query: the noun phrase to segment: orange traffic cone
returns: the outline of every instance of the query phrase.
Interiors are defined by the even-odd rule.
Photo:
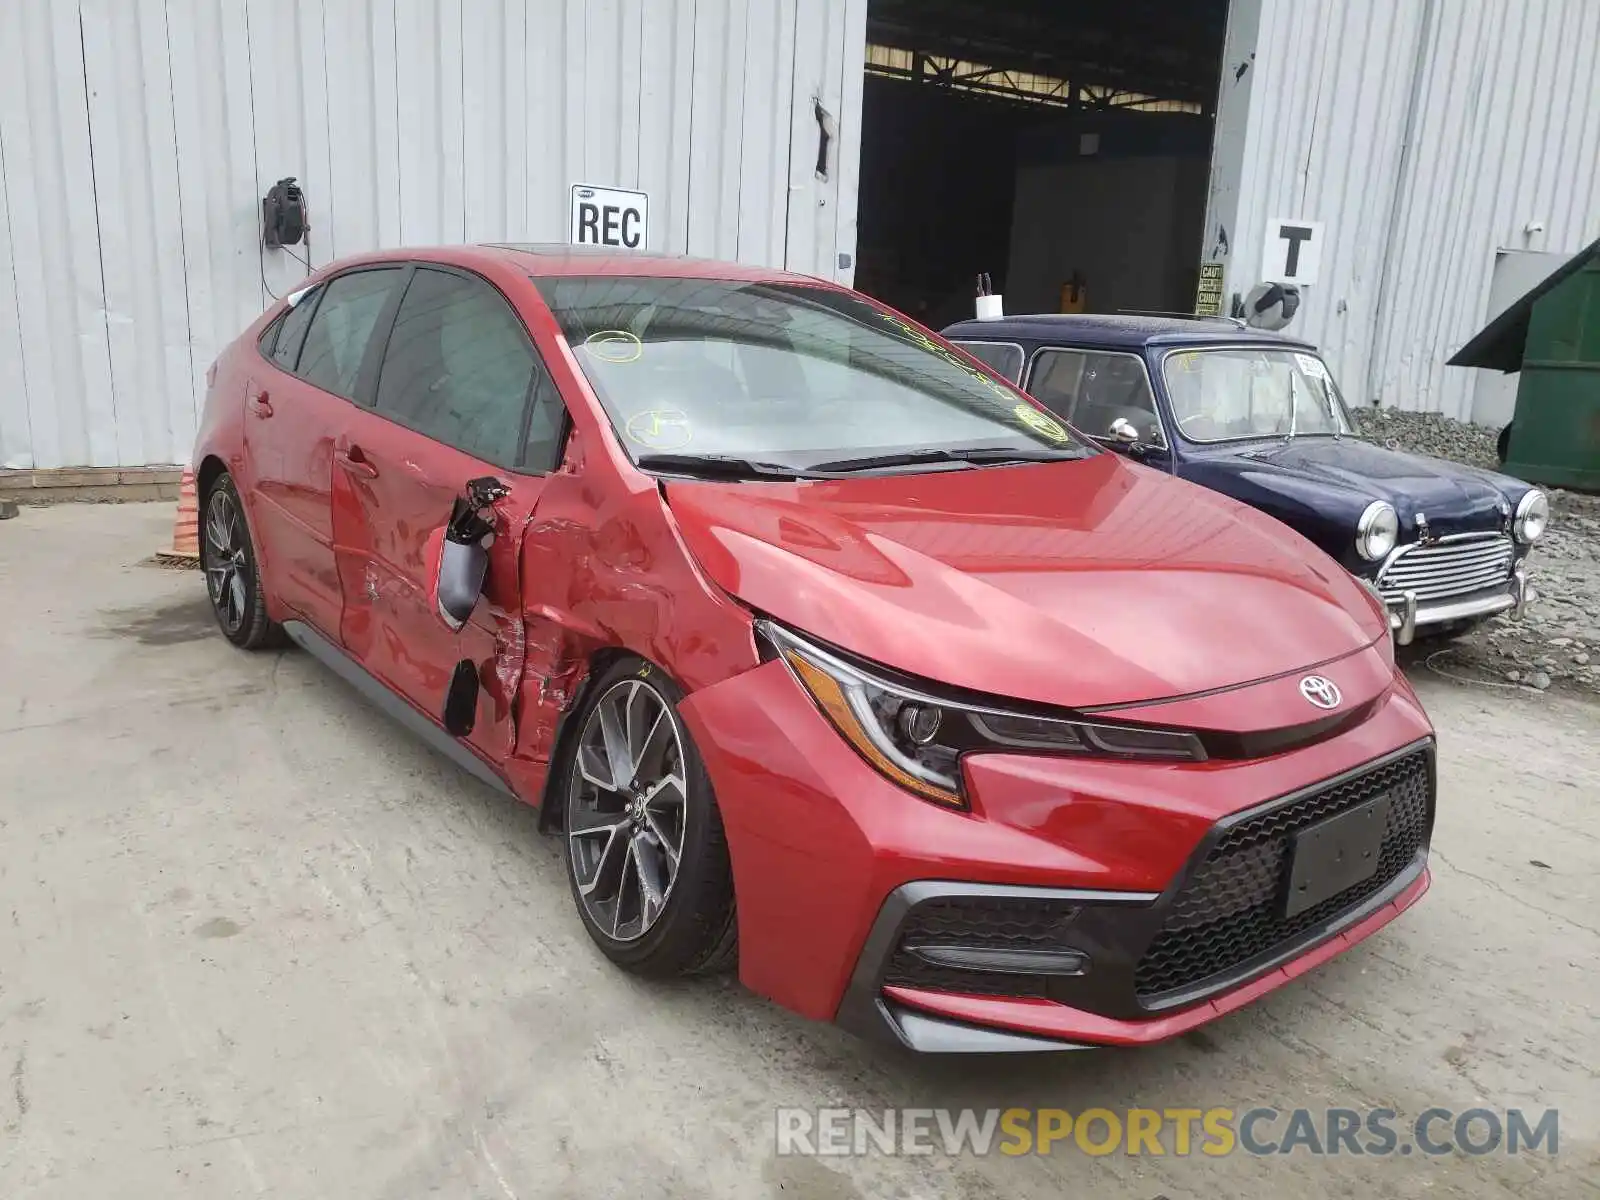
[[[170,547],[157,552],[157,558],[169,564],[195,567],[199,567],[198,516],[198,502],[195,476],[191,468],[186,467],[182,474],[179,497]]]

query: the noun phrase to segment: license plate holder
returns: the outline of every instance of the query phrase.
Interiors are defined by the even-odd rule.
[[[1289,919],[1372,877],[1378,869],[1392,797],[1385,794],[1347,811],[1318,822],[1292,835],[1289,883],[1283,912]]]

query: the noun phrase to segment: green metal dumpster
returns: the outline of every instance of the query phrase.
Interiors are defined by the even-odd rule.
[[[1449,360],[1449,364],[1520,373],[1514,417],[1501,451],[1506,472],[1536,483],[1600,492],[1600,244],[1598,240],[1511,306]]]

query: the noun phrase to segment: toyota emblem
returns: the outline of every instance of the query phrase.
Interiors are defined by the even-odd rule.
[[[1337,707],[1341,701],[1340,689],[1330,680],[1321,676],[1311,675],[1302,679],[1299,684],[1299,690],[1306,700],[1318,708],[1329,710]]]

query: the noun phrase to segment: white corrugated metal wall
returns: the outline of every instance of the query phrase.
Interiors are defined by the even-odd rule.
[[[1443,363],[1493,315],[1486,310],[1497,249],[1577,251],[1600,234],[1600,3],[1595,0],[1235,0],[1231,21],[1248,35],[1229,39],[1205,250],[1214,250],[1220,226],[1228,237],[1227,288],[1242,292],[1255,282],[1268,219],[1291,216],[1327,222],[1329,240],[1316,283],[1291,331],[1321,344],[1350,401],[1470,416],[1475,374]],[[1244,140],[1234,179],[1225,164],[1230,139]],[[1230,92],[1247,88],[1248,104],[1230,106]]]
[[[572,182],[639,188],[651,193],[649,248],[776,265],[849,281],[838,255],[853,254],[865,0],[0,0],[0,467],[127,466],[187,461],[206,369],[217,350],[305,272],[283,252],[259,252],[259,198],[279,176],[298,176],[312,211],[311,263],[379,246],[469,241],[565,239]],[[817,174],[818,102],[837,131],[826,179]]]

